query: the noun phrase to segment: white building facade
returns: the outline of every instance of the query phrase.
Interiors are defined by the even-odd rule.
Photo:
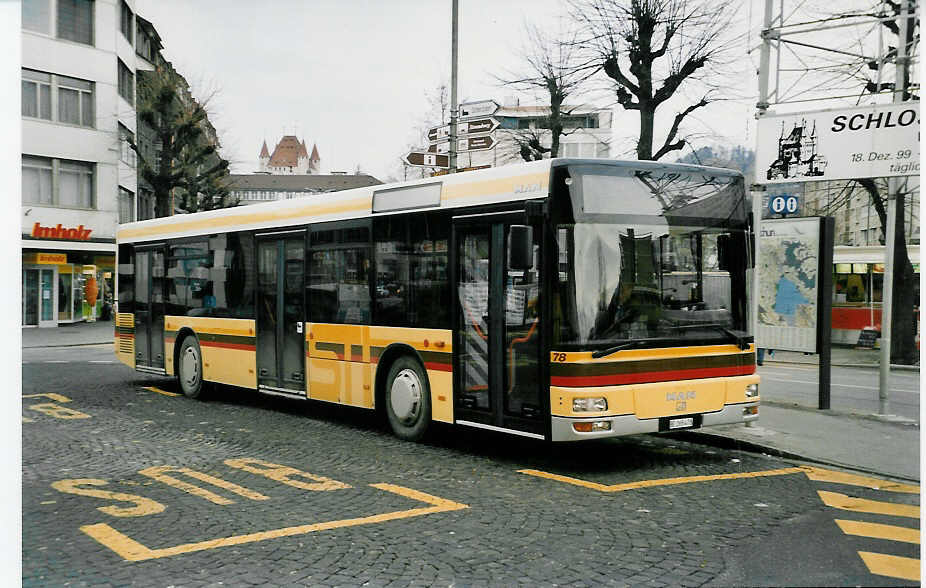
[[[22,204],[21,213],[23,276],[22,325],[43,327],[91,319],[100,312],[103,300],[111,300],[114,273],[115,236],[118,223],[135,220],[137,177],[135,157],[126,139],[134,137],[136,126],[135,95],[135,72],[154,68],[140,53],[153,56],[150,29],[144,31],[135,20],[134,0],[22,0]],[[95,279],[99,293],[93,306],[85,300],[85,287]]]

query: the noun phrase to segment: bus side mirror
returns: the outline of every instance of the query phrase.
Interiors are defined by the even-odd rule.
[[[509,232],[509,247],[510,255],[509,264],[511,269],[516,270],[530,270],[533,266],[533,250],[532,227],[524,225],[511,225]]]

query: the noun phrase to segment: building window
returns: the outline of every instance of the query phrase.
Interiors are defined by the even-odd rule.
[[[24,204],[37,204],[55,206],[66,208],[93,208],[95,204],[95,186],[94,179],[96,167],[94,163],[22,155],[22,196]]]
[[[89,81],[25,69],[22,69],[22,116],[56,121],[63,123],[95,128],[95,108],[94,83]]]
[[[119,189],[118,203],[119,209],[119,224],[133,222],[134,218],[134,207],[135,201],[134,194],[130,191],[120,186]]]
[[[63,39],[85,44],[93,45],[93,2],[89,0],[57,0],[57,37]]]
[[[51,75],[47,73],[23,69],[22,74],[22,116],[51,120]]]
[[[51,13],[50,8],[50,0],[22,0],[22,28],[33,31],[46,34],[50,34],[50,17]]]
[[[57,82],[58,102],[58,118],[60,122],[90,127],[95,127],[93,83],[79,79],[62,76],[55,76]]]
[[[132,167],[136,167],[136,153],[131,147],[135,139],[134,133],[119,122],[120,157],[123,162]]]
[[[143,188],[139,188],[138,199],[137,220],[145,220],[155,218],[155,201],[154,194],[149,190]]]
[[[52,177],[53,173],[52,160],[48,158],[36,157],[22,155],[22,195],[24,204],[52,204]]]
[[[94,164],[84,162],[60,160],[58,167],[58,204],[63,207],[84,208],[93,208],[93,188]]]
[[[132,72],[122,61],[117,58],[118,76],[118,94],[131,104],[134,104],[134,77]]]
[[[127,3],[123,0],[121,4],[121,31],[123,35],[131,46],[133,43],[133,14]]]

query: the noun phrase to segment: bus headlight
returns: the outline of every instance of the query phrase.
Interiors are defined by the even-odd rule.
[[[597,412],[607,410],[608,406],[606,398],[602,397],[586,397],[582,398],[573,398],[573,412]]]
[[[749,398],[758,396],[759,392],[759,388],[758,384],[754,383],[755,384],[750,384],[746,386],[745,393],[745,397]]]

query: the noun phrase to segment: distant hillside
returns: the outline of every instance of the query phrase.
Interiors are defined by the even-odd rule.
[[[755,152],[740,145],[731,147],[715,146],[705,146],[678,159],[677,163],[683,163],[736,169],[742,172],[746,178],[747,186],[754,181],[755,173]]]

